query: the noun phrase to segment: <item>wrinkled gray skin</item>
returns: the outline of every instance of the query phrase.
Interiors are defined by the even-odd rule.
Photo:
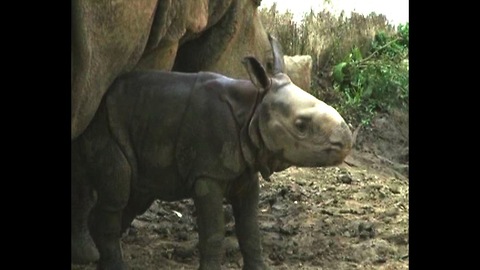
[[[248,78],[247,74],[240,63],[245,55],[255,56],[262,64],[266,66],[271,50],[266,33],[261,23],[257,10],[260,0],[122,0],[72,0],[72,8],[71,89],[71,139],[78,137],[86,128],[95,114],[103,96],[111,84],[119,75],[132,70],[150,69],[171,70],[175,64],[175,71],[213,71],[237,78]]]
[[[244,262],[243,269],[268,269],[263,261],[260,237],[257,221],[257,208],[259,192],[258,171],[266,180],[273,173],[291,166],[332,166],[341,163],[352,147],[351,132],[337,111],[294,85],[283,71],[283,62],[278,45],[273,39],[274,76],[270,77],[255,57],[246,57],[243,62],[252,81],[235,79],[211,72],[185,73],[154,71],[136,71],[120,76],[109,89],[89,127],[72,144],[72,261],[79,263],[95,261],[99,254],[98,269],[128,269],[121,256],[120,237],[136,216],[144,213],[155,199],[171,201],[192,197],[198,214],[200,269],[221,269],[222,247],[225,231],[222,203],[224,198],[232,204],[237,235]]]

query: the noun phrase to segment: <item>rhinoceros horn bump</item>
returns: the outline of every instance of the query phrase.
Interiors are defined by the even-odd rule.
[[[268,36],[270,43],[272,47],[273,59],[273,64],[272,73],[275,75],[279,73],[285,73],[285,65],[283,56],[283,52],[281,44],[279,43],[277,39],[270,34],[268,34]]]

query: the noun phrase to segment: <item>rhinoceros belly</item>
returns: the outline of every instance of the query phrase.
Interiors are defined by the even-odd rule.
[[[135,188],[141,190],[145,193],[152,194],[153,197],[166,201],[174,201],[183,199],[191,197],[191,193],[188,189],[186,183],[182,180],[174,166],[168,166],[170,167],[159,168],[161,167],[152,168],[146,172],[139,173],[137,180],[134,184]]]
[[[135,188],[151,194],[158,199],[169,201],[179,200],[185,198],[190,197],[190,193],[186,183],[179,174],[174,158],[174,144],[165,140],[164,143],[153,146],[147,151],[143,151],[138,157],[137,163],[138,169],[137,179],[133,182]]]

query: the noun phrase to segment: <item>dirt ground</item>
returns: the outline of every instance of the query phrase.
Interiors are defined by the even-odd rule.
[[[259,218],[265,262],[273,269],[408,269],[409,261],[408,213],[409,209],[408,146],[408,112],[395,112],[380,115],[374,120],[371,128],[358,128],[354,150],[342,166],[326,168],[291,168],[273,175],[270,183],[262,180],[259,209]],[[122,239],[125,259],[132,270],[169,269],[197,269],[199,256],[197,248],[198,237],[195,222],[193,201],[189,200],[171,203],[156,201],[147,212],[135,220],[128,234]],[[227,224],[225,245],[224,269],[241,269],[242,259],[234,232],[234,224],[230,205],[224,205]],[[71,270],[94,270],[94,265],[80,266],[73,264]]]

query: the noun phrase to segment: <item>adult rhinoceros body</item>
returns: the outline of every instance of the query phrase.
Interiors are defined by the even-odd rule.
[[[271,50],[267,35],[261,23],[257,8],[261,1],[257,0],[141,0],[120,1],[116,0],[72,0],[71,19],[72,38],[71,57],[71,137],[72,141],[84,131],[92,119],[105,93],[114,80],[121,74],[137,69],[150,69],[173,70],[187,72],[208,71],[218,72],[237,78],[248,78],[240,62],[245,55],[253,55],[265,66],[270,59],[266,57]]]
[[[156,198],[170,201],[192,197],[198,214],[200,269],[220,269],[224,232],[223,197],[231,203],[234,211],[236,231],[244,261],[244,269],[266,269],[262,259],[259,231],[256,217],[259,191],[258,172],[265,178],[291,165],[304,166],[329,166],[341,163],[351,148],[351,133],[341,116],[331,107],[292,84],[288,76],[282,73],[283,63],[278,56],[278,47],[273,45],[275,58],[274,76],[270,78],[261,64],[254,57],[247,57],[244,62],[251,80],[237,80],[214,73],[204,72],[191,74],[155,71],[141,71],[129,73],[118,78],[107,93],[90,125],[80,137],[72,143],[72,259],[79,263],[94,260],[98,255],[89,234],[87,223],[92,201],[87,198],[94,188],[98,197],[93,211],[90,231],[100,256],[99,269],[127,269],[122,257],[119,239],[122,231],[128,227],[136,215],[143,213]]]

